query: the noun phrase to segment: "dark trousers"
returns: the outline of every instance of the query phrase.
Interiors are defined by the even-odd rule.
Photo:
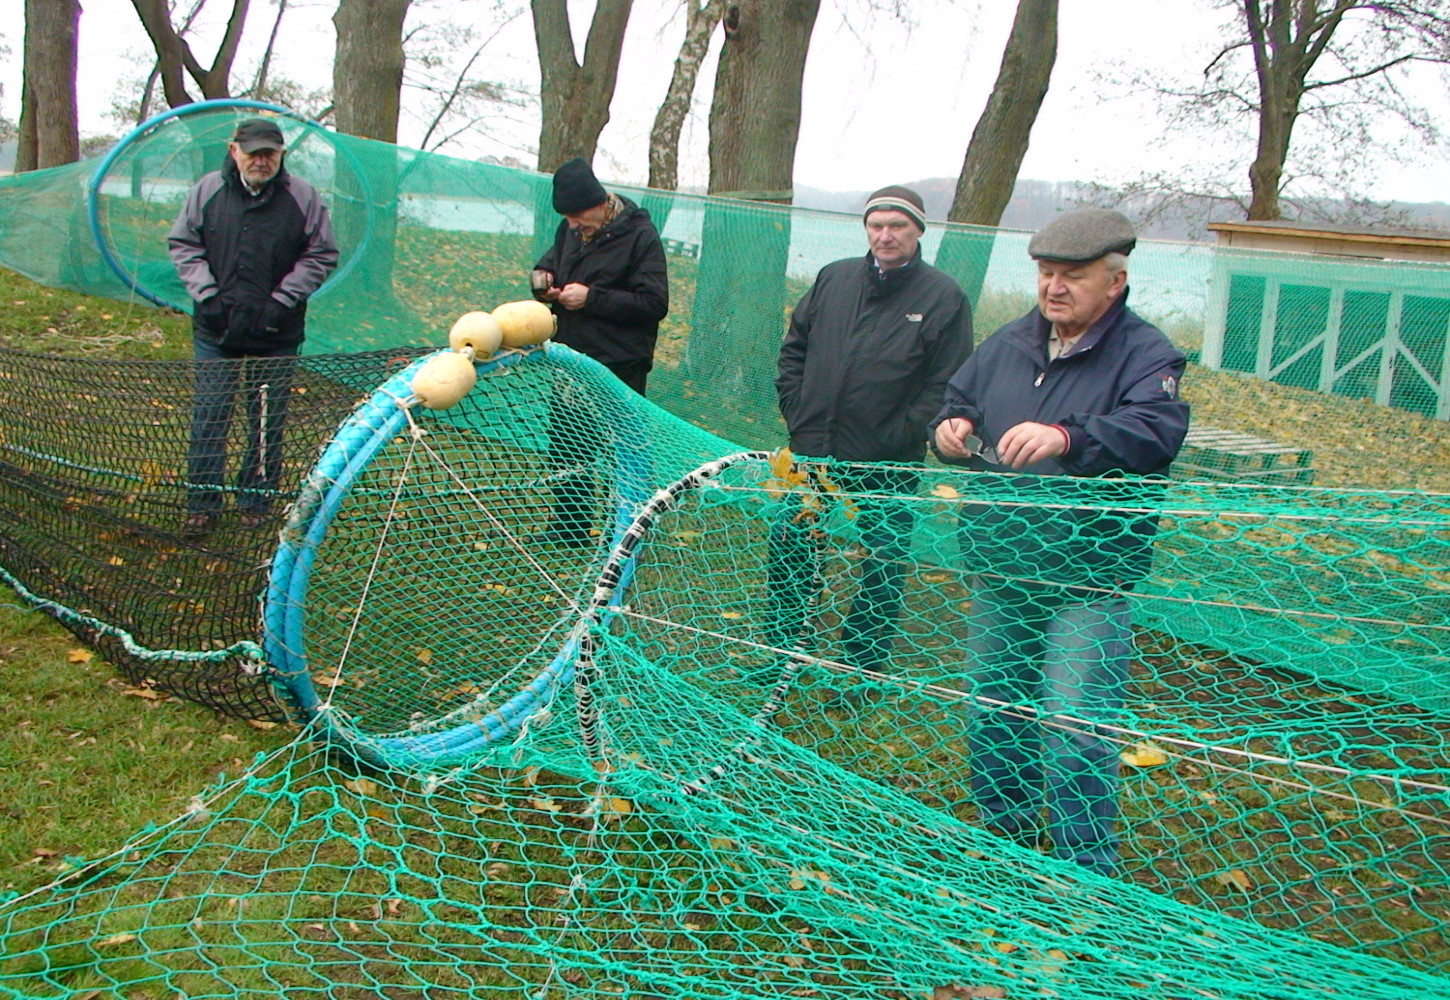
[[[586,536],[593,525],[596,505],[596,478],[586,470],[600,454],[605,438],[601,431],[599,414],[584,392],[556,392],[551,400],[549,444],[546,460],[548,469],[555,474],[551,488],[550,530],[569,535]],[[646,360],[605,365],[622,382],[641,396],[645,395],[647,376],[653,364]]]
[[[261,514],[266,513],[280,484],[283,439],[288,403],[295,374],[298,349],[296,345],[271,351],[237,354],[194,334],[195,386],[188,458],[188,507],[191,512],[212,513],[222,508],[227,466],[226,446],[234,410],[240,400],[245,409],[247,424],[246,443],[236,482],[239,508]]]
[[[862,495],[854,498],[861,542],[868,554],[861,564],[859,588],[840,630],[845,661],[859,669],[877,669],[893,647],[903,597],[903,580],[915,522],[915,510],[896,496],[914,494],[920,482],[919,472],[894,468],[864,468],[832,467],[827,474],[844,493]],[[789,646],[809,625],[808,616],[825,538],[810,520],[796,518],[799,508],[790,509],[772,525],[768,545],[767,579],[768,599],[767,643],[779,647]]]

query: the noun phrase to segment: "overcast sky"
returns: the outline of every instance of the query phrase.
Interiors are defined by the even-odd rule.
[[[796,183],[831,190],[863,190],[906,180],[957,175],[975,121],[990,90],[1016,5],[1012,0],[918,0],[910,4],[914,25],[867,13],[868,0],[824,0],[806,70],[802,127],[795,169]],[[1167,168],[1201,154],[1186,141],[1167,142],[1151,106],[1141,101],[1103,98],[1091,72],[1115,61],[1165,67],[1199,66],[1219,15],[1203,0],[1062,0],[1058,55],[1053,80],[1020,175],[1024,179],[1122,182],[1149,168]],[[605,180],[641,184],[647,176],[647,138],[654,114],[669,81],[684,24],[676,0],[635,0],[610,123],[602,135],[595,168]],[[80,110],[83,132],[116,132],[119,126],[105,117],[118,81],[142,75],[150,47],[129,0],[81,0]],[[315,88],[330,84],[331,0],[291,0],[275,64],[286,75]],[[447,152],[465,157],[510,155],[532,166],[538,130],[536,103],[498,116]],[[526,11],[502,29],[476,65],[485,76],[526,92],[538,86],[531,23]],[[1388,167],[1372,186],[1376,197],[1414,201],[1447,200],[1445,157],[1428,153],[1414,167]],[[17,117],[24,0],[0,0],[0,29],[11,52],[0,69],[0,115]],[[717,32],[682,145],[681,184],[705,184],[706,121]],[[415,0],[412,21],[474,18],[485,35],[494,0]],[[254,5],[235,79],[249,80],[265,42],[276,4],[259,0]],[[208,22],[198,24],[197,50],[206,63],[230,2],[210,0]],[[417,101],[406,94],[401,142],[417,146],[424,132]],[[593,2],[570,0],[577,45],[582,46]]]

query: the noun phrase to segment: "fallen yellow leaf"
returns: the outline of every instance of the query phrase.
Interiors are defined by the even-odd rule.
[[[1223,872],[1217,873],[1218,880],[1227,885],[1235,886],[1246,893],[1252,889],[1252,883],[1246,873],[1238,869],[1233,869]]]
[[[961,493],[949,484],[942,483],[934,487],[931,491],[932,495],[945,499],[957,499],[961,497]]]
[[[1124,749],[1120,754],[1120,759],[1125,763],[1134,767],[1151,767],[1163,765],[1168,761],[1167,755],[1160,749],[1149,743],[1132,745]]]
[[[81,664],[90,662],[93,658],[94,654],[90,651],[83,648],[76,648],[67,652],[67,662],[74,664]]]
[[[371,796],[377,791],[377,784],[368,778],[358,778],[357,779],[345,781],[343,786],[363,796]]]

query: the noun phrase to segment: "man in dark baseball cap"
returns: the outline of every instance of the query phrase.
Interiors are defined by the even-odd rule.
[[[285,152],[285,140],[279,127],[273,122],[263,119],[250,119],[239,123],[228,146],[229,155],[236,165],[238,176],[252,193],[257,193],[281,171]]]
[[[982,823],[1002,836],[1104,874],[1112,874],[1116,865],[1118,746],[1089,726],[1059,721],[1064,718],[1110,724],[1122,709],[1132,645],[1127,595],[1151,567],[1155,493],[1151,487],[1134,487],[1125,511],[1085,508],[1075,484],[1059,486],[1063,478],[1163,474],[1183,443],[1190,415],[1177,390],[1187,362],[1163,333],[1126,308],[1128,255],[1137,243],[1131,222],[1116,210],[1086,209],[1063,213],[1032,237],[1027,251],[1037,264],[1037,307],[989,337],[952,378],[932,428],[934,448],[945,461],[982,471],[1014,474],[1003,503],[963,506],[959,533],[964,565],[979,568],[972,584],[967,643],[974,695],[982,705],[1041,705],[1042,716],[1020,710],[975,712],[968,733],[973,795]],[[1052,477],[1031,488],[1038,497],[1062,492],[1060,502],[1015,503],[1011,494],[1028,474]]]
[[[253,117],[236,124],[222,169],[205,174],[191,189],[169,235],[167,244],[179,277],[192,298],[193,350],[198,363],[188,462],[188,510],[181,533],[191,538],[206,535],[220,524],[227,495],[234,497],[240,525],[251,529],[269,525],[281,487],[283,435],[296,361],[304,336],[308,301],[335,268],[339,258],[327,207],[317,189],[285,169],[285,139],[276,121]],[[236,473],[235,489],[228,488],[230,430],[238,407],[246,412],[246,446]]]

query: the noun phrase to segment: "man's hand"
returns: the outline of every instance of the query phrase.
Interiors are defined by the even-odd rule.
[[[194,314],[203,327],[214,330],[224,330],[227,323],[227,312],[226,305],[219,294],[215,294],[210,297],[197,303],[194,307]]]
[[[996,448],[999,464],[1018,469],[1042,460],[1059,457],[1064,454],[1068,446],[1068,434],[1058,426],[1032,422],[1023,422],[1011,428],[999,439]]]
[[[274,298],[269,297],[262,309],[259,325],[263,334],[269,336],[277,333],[283,321],[290,309]]]
[[[972,457],[972,452],[968,449],[967,439],[972,436],[974,429],[972,422],[966,418],[956,417],[945,420],[937,426],[935,433],[935,445],[938,452],[947,457],[964,459]]]
[[[589,287],[579,283],[569,283],[557,292],[557,301],[567,309],[572,310],[581,309],[585,304],[589,291]]]

